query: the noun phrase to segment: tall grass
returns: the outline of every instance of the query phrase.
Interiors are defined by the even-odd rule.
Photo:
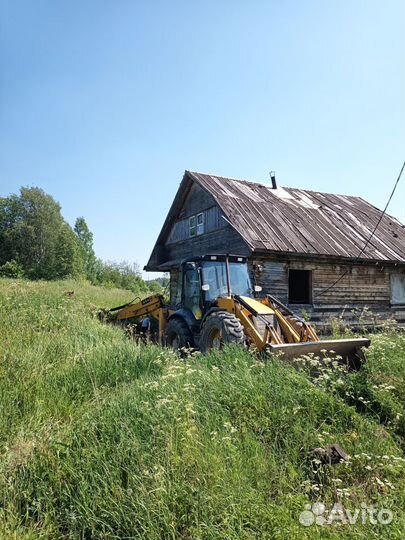
[[[183,360],[172,351],[153,346],[140,346],[128,340],[121,329],[101,324],[94,316],[95,306],[110,306],[130,299],[125,292],[98,289],[84,284],[60,282],[45,284],[0,280],[0,420],[0,537],[21,539],[180,539],[401,538],[404,529],[405,475],[400,428],[390,420],[403,410],[404,340],[400,334],[376,336],[369,364],[362,375],[348,375],[342,385],[328,386],[316,384],[303,372],[270,357],[265,363],[237,347],[205,356],[194,354]],[[307,503],[317,501],[330,505],[339,500],[351,509],[367,503],[394,509],[392,525],[359,525],[304,528],[297,519]],[[352,456],[347,462],[334,466],[320,464],[314,459],[313,448],[337,442]],[[360,398],[370,401],[363,387],[374,392],[374,400],[365,405]],[[394,389],[382,390],[381,383],[389,380]],[[74,297],[64,293],[74,289]]]

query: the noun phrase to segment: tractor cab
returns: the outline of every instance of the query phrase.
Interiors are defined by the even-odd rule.
[[[246,257],[227,255],[206,255],[196,258],[188,259],[182,263],[180,276],[181,294],[181,307],[191,311],[196,319],[200,320],[205,312],[220,298],[230,297],[236,295],[253,298],[255,293],[259,291],[261,287],[253,287],[249,274]]]

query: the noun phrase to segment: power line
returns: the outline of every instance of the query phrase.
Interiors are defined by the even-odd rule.
[[[353,262],[353,263],[357,262],[366,249],[372,239],[380,224],[385,214],[394,195],[405,167],[405,160],[395,183],[389,198],[381,215],[365,244],[356,257]],[[317,298],[330,290],[338,284],[347,274],[349,270],[345,270],[345,271],[336,281],[316,295],[315,298]]]

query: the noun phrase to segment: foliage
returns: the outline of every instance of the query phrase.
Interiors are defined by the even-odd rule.
[[[24,270],[21,264],[16,261],[12,259],[12,260],[6,262],[2,265],[0,267],[0,277],[18,278],[22,278],[24,275]]]
[[[395,395],[395,403],[386,402],[386,410],[403,406],[405,344],[400,334],[375,336],[370,354],[370,371],[364,380],[356,381],[357,374],[341,373],[331,362],[321,369],[323,376],[314,380],[305,361],[299,370],[272,357],[265,362],[237,347],[203,356],[193,353],[183,360],[173,351],[129,342],[121,328],[103,325],[93,315],[93,307],[105,299],[106,307],[125,302],[126,293],[114,289],[108,290],[73,282],[38,283],[4,280],[0,283],[0,338],[2,345],[0,372],[0,534],[5,538],[55,539],[112,538],[165,539],[338,539],[401,538],[404,529],[405,479],[402,439],[396,428],[374,413],[349,403],[338,380],[343,378],[356,387],[387,383],[395,389],[373,389],[378,397],[386,392]],[[317,501],[328,503],[342,501],[351,508],[366,503],[392,508],[395,515],[392,525],[366,525],[304,528],[297,519],[305,504]],[[337,441],[352,456],[345,464],[320,466],[313,458],[313,449]]]
[[[93,247],[93,235],[88,226],[87,223],[83,217],[78,217],[75,222],[74,231],[76,233],[79,244],[79,248],[83,264],[83,269],[86,277],[92,282],[96,282],[97,270],[97,262],[95,253]]]
[[[170,280],[169,278],[166,274],[165,276],[157,278],[150,280],[146,280],[146,284],[151,291],[158,294],[163,294],[168,291]]]
[[[361,371],[351,374],[345,379],[345,383],[340,389],[340,393],[348,403],[356,407],[358,411],[376,420],[388,430],[397,436],[400,444],[405,452],[405,368],[404,363],[405,353],[405,332],[394,325],[386,329],[383,333],[377,334],[372,336],[373,352]]]
[[[19,194],[0,199],[0,264],[4,264],[13,260],[23,269],[25,275],[34,279],[52,279],[69,275],[74,276],[80,274],[82,264],[75,237],[71,229],[62,217],[60,206],[52,197],[39,188],[22,187]]]
[[[84,263],[78,242],[76,237],[70,226],[65,223],[61,226],[57,239],[57,244],[55,250],[55,259],[51,274],[52,279],[59,279],[70,276],[79,276],[83,274],[83,265]]]
[[[83,217],[78,217],[73,230],[62,217],[60,205],[49,195],[39,188],[22,187],[18,196],[14,194],[0,200],[0,276],[17,278],[25,276],[31,279],[62,279],[68,277],[84,277],[94,284],[102,284],[107,287],[114,287],[127,289],[138,295],[144,295],[149,289],[142,279],[137,264],[104,262],[96,258],[93,246],[93,235]]]
[[[136,264],[132,264],[125,261],[119,263],[113,262],[105,262],[99,261],[96,273],[95,283],[101,284],[106,287],[116,287],[129,290],[138,295],[142,295],[146,293],[150,290],[145,282],[142,278],[138,267]]]

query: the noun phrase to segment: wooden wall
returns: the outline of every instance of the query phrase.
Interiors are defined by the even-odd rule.
[[[243,239],[222,217],[222,213],[212,197],[204,190],[194,183],[189,194],[170,232],[165,244],[162,259],[168,261],[177,260],[181,261],[189,257],[203,255],[211,253],[227,253],[247,255],[251,252]],[[193,237],[189,237],[189,217],[200,213],[204,212],[204,233]]]
[[[204,232],[207,233],[215,231],[224,228],[228,226],[227,222],[223,219],[222,214],[218,206],[212,206],[212,207],[192,213],[191,216],[202,213],[204,217]],[[186,240],[190,237],[189,216],[187,218],[179,220],[174,223],[167,240],[166,244],[172,244],[181,241]]]
[[[169,244],[165,246],[165,260],[183,260],[189,257],[203,255],[213,253],[230,253],[238,255],[248,255],[249,251],[248,247],[238,234],[229,226],[217,231],[203,234],[177,243]]]
[[[343,317],[347,319],[353,319],[355,313],[359,313],[368,307],[377,317],[384,319],[393,316],[401,322],[405,322],[405,306],[391,306],[391,273],[405,273],[405,270],[387,266],[365,265],[334,264],[329,262],[314,262],[307,260],[295,260],[283,261],[261,257],[251,259],[250,264],[251,272],[257,283],[263,287],[263,292],[276,296],[279,300],[288,305],[288,269],[312,270],[312,290],[313,304],[305,306],[299,305],[289,305],[293,310],[299,313],[304,309],[311,315],[312,320],[321,324],[330,317]],[[263,271],[260,275],[254,270],[257,264],[262,265]],[[328,290],[342,275],[346,274],[333,287]]]
[[[197,184],[193,183],[190,189],[189,193],[183,206],[179,213],[177,219],[180,220],[187,218],[200,212],[211,207],[216,206],[216,203],[214,199],[208,192],[203,189]]]

